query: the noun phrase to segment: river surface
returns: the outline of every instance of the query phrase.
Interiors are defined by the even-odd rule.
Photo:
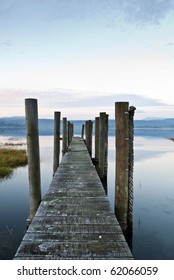
[[[174,158],[174,142],[163,137],[155,137],[135,136],[134,143],[134,192],[133,215],[133,226],[132,249],[133,255],[135,259],[152,259],[156,260],[161,259],[165,260],[170,259],[174,259],[174,176],[173,168]],[[26,222],[29,212],[28,174],[28,166],[16,169],[11,179],[3,180],[0,181],[0,260],[12,259],[26,231]],[[53,136],[40,136],[41,181],[42,189],[42,196],[46,193],[52,179],[53,159]],[[108,171],[108,197],[112,209],[114,209],[115,170],[115,137],[109,136]],[[22,137],[19,141],[26,141]],[[1,140],[5,141],[4,136]]]

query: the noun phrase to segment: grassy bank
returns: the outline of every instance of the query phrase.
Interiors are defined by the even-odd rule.
[[[0,179],[5,178],[12,176],[15,167],[24,166],[27,164],[27,157],[26,152],[25,150],[15,149],[1,148],[0,151]]]

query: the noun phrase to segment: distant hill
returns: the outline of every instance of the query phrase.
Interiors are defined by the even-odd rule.
[[[157,119],[147,118],[149,119],[137,120],[134,121],[135,135],[140,136],[146,136],[167,137],[174,137],[174,118],[161,119]],[[25,117],[3,117],[5,118],[0,118],[0,135],[13,135],[17,136],[19,134],[24,136],[26,132],[25,129]],[[39,119],[39,134],[42,135],[53,135],[54,131],[54,120],[52,119]],[[72,120],[70,121],[74,123],[75,128],[75,132],[76,136],[81,134],[81,130],[82,124],[86,122],[83,120]],[[109,135],[114,137],[115,133],[115,120],[110,120],[109,123]]]
[[[166,119],[152,119],[146,120],[148,119],[142,120],[135,120],[135,127],[138,128],[161,128],[159,129],[164,128],[174,128],[174,118],[168,118]]]
[[[18,127],[25,127],[25,118],[23,117],[12,117],[8,118],[4,117],[6,118],[0,118],[0,127],[15,127],[13,126]]]

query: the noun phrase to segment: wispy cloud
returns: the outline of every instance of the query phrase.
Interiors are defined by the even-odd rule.
[[[6,40],[2,42],[2,46],[3,45],[7,47],[10,47],[12,45],[12,41],[10,40]]]
[[[66,116],[70,119],[92,119],[99,114],[99,112],[105,111],[109,114],[110,118],[114,118],[114,112],[115,102],[125,101],[137,108],[136,113],[136,118],[142,118],[152,116],[158,116],[169,117],[173,116],[173,106],[169,106],[163,102],[157,99],[139,95],[133,94],[106,93],[92,92],[85,92],[62,89],[53,89],[48,91],[42,92],[19,90],[0,90],[0,98],[1,102],[0,107],[0,116],[24,115],[25,108],[25,104],[24,100],[27,98],[36,98],[38,102],[39,117],[53,117],[54,111],[61,111],[62,115]]]
[[[166,17],[166,15],[172,11],[174,11],[174,4],[173,0],[152,0],[154,1],[148,0],[140,0],[142,1],[137,0],[127,1],[129,0],[125,1],[121,1],[122,5],[122,9],[125,20],[131,23],[139,24],[154,23],[159,23],[162,19]]]
[[[14,8],[16,3],[18,2],[15,0],[0,0],[0,18],[1,18],[5,17],[10,16],[10,15]]]
[[[70,0],[36,0],[38,1],[32,0],[0,0],[0,17],[10,15],[12,16],[12,11],[19,11],[19,15],[22,12],[24,16],[33,15],[35,19],[35,17],[46,17],[51,20],[62,19],[71,19],[76,20],[93,19],[97,21],[98,17],[106,24],[114,25],[119,21],[124,21],[130,24],[138,24],[142,25],[149,23],[153,23],[157,24],[163,19],[171,12],[174,11],[174,0],[140,0],[123,0],[125,1],[117,0]]]
[[[174,45],[174,43],[172,42],[167,43],[165,46],[168,47],[173,47]]]
[[[92,19],[96,19],[99,17],[106,23],[110,25],[118,24],[118,21],[123,21],[127,23],[144,25],[149,23],[153,24],[157,24],[163,19],[171,12],[174,11],[174,0],[140,0],[126,0],[122,1],[118,0],[70,0],[72,1],[67,0],[61,1],[51,0],[51,6],[54,7],[54,10],[50,9],[50,14],[54,18],[65,18],[84,19],[88,18]]]
[[[0,48],[4,51],[9,51],[11,49],[12,45],[12,40],[8,39],[3,41],[0,40]]]
[[[77,91],[62,89],[56,89],[50,90],[46,92],[28,91],[16,90],[9,90],[0,90],[1,106],[23,106],[25,98],[37,98],[41,106],[48,107],[54,107],[56,106],[65,108],[86,107],[102,107],[113,106],[114,102],[125,101],[131,102],[130,103],[135,106],[165,106],[165,103],[157,99],[147,97],[134,94],[129,94],[105,93],[81,91]]]

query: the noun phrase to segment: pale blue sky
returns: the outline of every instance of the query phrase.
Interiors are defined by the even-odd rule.
[[[62,115],[72,119],[77,118],[94,118],[101,111],[107,111],[112,119],[114,116],[114,101],[129,101],[133,105],[137,107],[136,118],[141,118],[155,116],[174,117],[174,0],[59,0],[0,0],[0,116],[24,115],[24,99],[30,97],[38,98],[40,117],[52,117],[54,110],[62,111]]]

